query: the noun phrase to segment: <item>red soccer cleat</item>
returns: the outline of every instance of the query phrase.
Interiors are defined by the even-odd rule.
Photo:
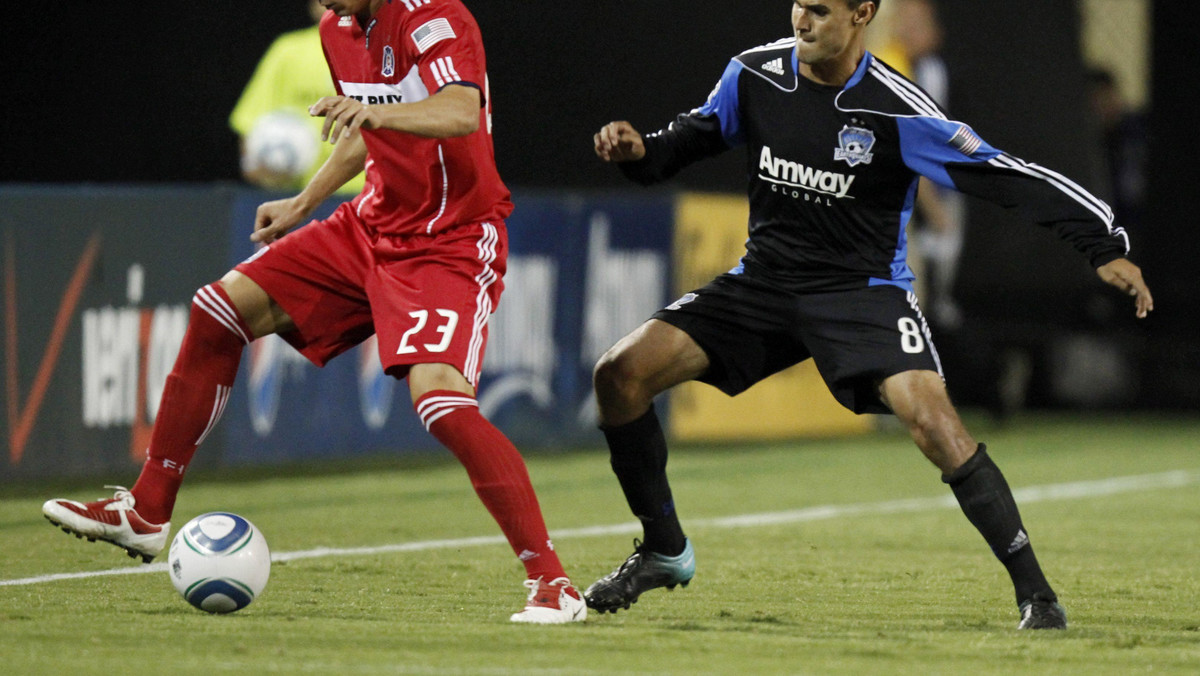
[[[587,607],[581,595],[566,577],[560,577],[546,583],[540,578],[536,580],[525,580],[523,584],[530,590],[525,608],[510,617],[511,622],[545,624],[556,624],[582,621],[586,619]]]
[[[135,510],[135,499],[126,488],[114,486],[105,486],[116,490],[114,497],[86,503],[62,499],[53,499],[43,503],[43,513],[48,520],[66,532],[91,541],[101,540],[125,549],[129,556],[135,558],[140,556],[145,563],[151,562],[165,547],[170,531],[170,523],[152,524],[141,518]]]

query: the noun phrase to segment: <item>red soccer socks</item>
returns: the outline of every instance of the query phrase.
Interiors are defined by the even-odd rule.
[[[187,330],[173,369],[167,379],[153,429],[147,460],[132,491],[139,514],[148,521],[159,523],[169,521],[186,468],[196,449],[214,428],[228,401],[244,348],[253,336],[221,285],[214,283],[200,289],[194,296]]]
[[[424,395],[415,404],[418,415],[430,433],[456,456],[467,471],[476,493],[502,529],[514,551],[524,563],[529,578],[551,580],[566,576],[550,541],[537,499],[524,462],[515,446],[494,426],[481,415],[475,397],[455,391],[435,390]]]

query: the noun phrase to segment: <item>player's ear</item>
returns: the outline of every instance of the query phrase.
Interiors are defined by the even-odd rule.
[[[876,3],[870,0],[863,2],[855,9],[853,20],[854,25],[867,25],[873,19],[877,9]]]

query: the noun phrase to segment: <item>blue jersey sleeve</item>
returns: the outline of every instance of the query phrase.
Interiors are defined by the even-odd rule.
[[[928,178],[940,186],[953,189],[960,189],[954,182],[947,168],[951,163],[988,162],[1001,153],[981,139],[965,124],[941,118],[929,117],[902,117],[897,119],[900,133],[902,157],[906,165],[915,172]]]
[[[911,170],[930,179],[939,185],[977,197],[1014,211],[1022,218],[1049,228],[1083,254],[1097,267],[1129,252],[1129,241],[1124,229],[1114,224],[1112,210],[1108,205],[1070,179],[1054,171],[1003,152],[987,144],[965,124],[940,118],[919,116],[897,118],[903,161]]]
[[[694,110],[693,114],[701,116],[715,116],[720,122],[721,135],[729,147],[736,147],[744,142],[740,116],[738,96],[738,80],[745,65],[735,59],[729,63],[717,84],[710,94],[705,104]]]

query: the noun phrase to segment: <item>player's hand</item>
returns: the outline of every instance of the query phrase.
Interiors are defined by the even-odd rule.
[[[307,218],[310,211],[302,206],[298,197],[293,197],[264,203],[257,208],[254,227],[254,231],[250,237],[251,241],[268,244],[283,236],[287,232]]]
[[[594,135],[594,145],[596,154],[606,162],[624,162],[641,160],[645,155],[645,148],[642,136],[627,121],[615,121],[604,126],[599,132]]]
[[[1140,268],[1125,258],[1118,258],[1097,268],[1097,273],[1102,280],[1131,296],[1135,297],[1136,311],[1136,317],[1145,318],[1149,312],[1154,309],[1153,299],[1150,291],[1143,279]]]
[[[381,125],[378,111],[352,98],[341,96],[322,97],[309,108],[310,115],[326,118],[321,133],[321,140],[336,144],[339,138],[348,138],[362,129],[378,129]]]

